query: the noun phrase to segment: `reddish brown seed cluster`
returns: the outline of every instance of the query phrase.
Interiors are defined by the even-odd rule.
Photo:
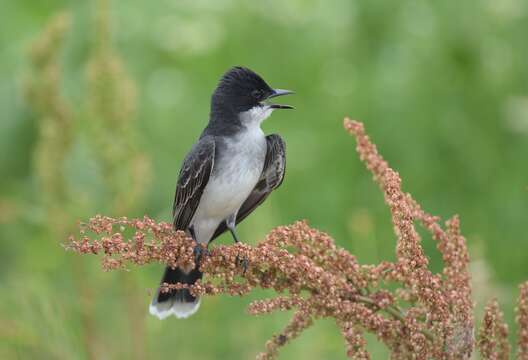
[[[446,223],[445,231],[438,222],[439,218],[426,213],[410,195],[402,191],[400,177],[379,154],[376,147],[365,133],[363,123],[345,119],[345,128],[357,139],[357,150],[361,159],[372,173],[375,181],[379,184],[385,195],[385,200],[391,211],[394,230],[397,237],[396,250],[397,259],[386,279],[396,281],[405,285],[401,292],[405,296],[399,299],[407,302],[412,299],[412,308],[408,309],[408,314],[415,311],[425,314],[428,331],[435,333],[435,340],[431,343],[424,343],[418,332],[410,339],[411,345],[415,338],[418,343],[408,349],[415,354],[419,350],[424,358],[432,356],[439,358],[470,358],[473,346],[473,319],[472,315],[473,305],[471,298],[470,278],[468,270],[469,257],[464,237],[460,233],[460,224],[457,216]],[[432,274],[428,269],[428,260],[421,245],[421,239],[415,227],[418,222],[430,233],[444,259],[444,271],[440,274]],[[419,326],[418,322],[410,322],[415,326]]]
[[[520,293],[516,310],[516,319],[518,326],[518,338],[517,342],[518,346],[517,353],[517,360],[528,360],[528,281],[519,286]]]
[[[327,234],[312,228],[304,221],[275,228],[256,246],[241,244],[213,247],[199,266],[207,276],[189,289],[193,294],[208,295],[223,294],[244,295],[256,288],[272,289],[278,294],[274,298],[255,301],[249,305],[249,313],[256,315],[286,310],[294,310],[294,315],[285,329],[266,343],[265,351],[258,355],[258,359],[275,359],[281,347],[298,336],[318,318],[330,317],[334,319],[344,338],[348,357],[358,359],[368,359],[369,355],[366,349],[365,332],[373,334],[390,349],[392,359],[469,359],[474,347],[473,306],[468,268],[469,258],[465,239],[460,232],[460,223],[457,216],[446,222],[445,227],[439,224],[439,218],[426,213],[410,195],[402,191],[400,177],[379,154],[376,147],[365,133],[363,124],[345,118],[345,128],[357,139],[357,152],[381,188],[391,212],[395,235],[396,261],[370,265],[361,265],[352,254],[336,245],[333,239]],[[154,262],[187,268],[194,265],[193,251],[195,243],[182,232],[173,231],[171,224],[157,223],[147,217],[140,220],[116,219],[97,216],[81,226],[80,238],[70,238],[69,248],[83,254],[102,254],[103,269],[110,270],[123,267],[129,264],[141,265]],[[488,308],[479,344],[483,354],[494,354],[504,350],[507,344],[497,306],[494,302]],[[416,227],[419,224],[430,233],[443,257],[444,267],[441,273],[431,273]],[[519,345],[520,359],[528,353],[528,283],[521,287],[517,322],[521,325]],[[162,291],[189,286],[163,284]],[[245,257],[249,265],[245,271],[239,262]]]
[[[508,342],[508,327],[504,322],[503,315],[496,299],[492,299],[486,306],[483,321],[479,333],[478,347],[481,355],[484,359],[503,360],[509,359],[510,350],[510,346]]]
[[[160,262],[175,267],[183,267],[194,266],[194,242],[186,236],[184,232],[173,230],[171,225],[166,223],[157,223],[146,216],[142,219],[128,219],[124,217],[117,219],[99,215],[97,215],[85,223],[80,224],[80,236],[78,240],[71,235],[66,248],[82,254],[103,254],[102,263],[104,271],[122,268],[128,263],[142,265],[153,262]],[[89,235],[96,235],[99,239],[92,240]]]
[[[307,328],[312,325],[313,321],[309,313],[299,309],[293,316],[289,323],[279,335],[274,335],[265,345],[266,351],[263,352],[257,355],[257,360],[271,360],[276,358],[278,354],[278,349],[283,346],[288,342],[297,337]]]

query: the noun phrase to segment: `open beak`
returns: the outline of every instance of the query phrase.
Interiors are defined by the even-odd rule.
[[[273,92],[266,100],[276,97],[295,93],[293,91],[281,89],[273,89]],[[294,107],[289,105],[275,104],[267,104],[273,109],[294,109]]]

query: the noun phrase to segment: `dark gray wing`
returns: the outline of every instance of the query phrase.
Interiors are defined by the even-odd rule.
[[[213,168],[215,155],[215,142],[213,136],[205,136],[196,143],[186,157],[181,168],[176,188],[176,192],[173,207],[173,222],[175,230],[187,230],[197,208],[204,189],[207,184]]]
[[[236,224],[240,223],[262,203],[272,191],[280,186],[284,178],[286,164],[285,143],[281,137],[276,134],[266,136],[267,146],[267,151],[263,170],[258,182],[248,197],[242,205],[238,212],[236,220]],[[225,222],[222,222],[215,232],[211,240],[213,240],[227,230]]]

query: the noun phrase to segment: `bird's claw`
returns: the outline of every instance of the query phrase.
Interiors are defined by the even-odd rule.
[[[193,250],[194,258],[196,264],[199,264],[202,258],[206,256],[209,256],[209,251],[207,247],[200,244],[196,244]]]
[[[243,274],[245,274],[247,272],[248,266],[248,260],[246,256],[243,256],[241,259],[237,254],[236,261],[237,266],[241,266],[243,270]]]

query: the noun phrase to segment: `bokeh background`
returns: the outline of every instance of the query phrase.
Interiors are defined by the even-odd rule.
[[[66,253],[61,246],[78,221],[96,214],[139,216],[147,214],[159,220],[169,220],[176,178],[182,158],[207,122],[210,95],[220,75],[232,65],[246,65],[261,74],[272,86],[296,90],[297,94],[284,100],[298,108],[294,112],[275,113],[264,125],[265,131],[281,133],[288,145],[288,170],[283,186],[238,228],[242,239],[254,244],[274,226],[303,219],[328,232],[365,264],[393,258],[394,242],[389,213],[377,188],[355,154],[353,140],[341,129],[344,115],[363,120],[385,158],[402,174],[405,190],[412,192],[428,211],[446,218],[458,212],[470,246],[477,310],[489,297],[498,297],[512,330],[517,283],[528,278],[528,238],[526,234],[528,187],[528,3],[522,0],[434,1],[215,0],[15,1],[1,1],[0,26],[0,358],[5,359],[246,359],[255,357],[271,334],[280,330],[291,314],[280,313],[258,318],[247,316],[244,308],[251,300],[269,295],[264,291],[245,298],[223,296],[205,299],[198,314],[184,321],[155,319],[147,314],[148,291],[156,287],[162,272],[161,264],[110,273],[101,272],[98,259]],[[280,353],[284,359],[345,359],[344,345],[333,322],[320,321]],[[424,241],[434,269],[442,268],[434,244],[426,235]],[[370,337],[373,358],[386,358],[383,348]],[[232,239],[224,235],[220,241],[229,244]]]

